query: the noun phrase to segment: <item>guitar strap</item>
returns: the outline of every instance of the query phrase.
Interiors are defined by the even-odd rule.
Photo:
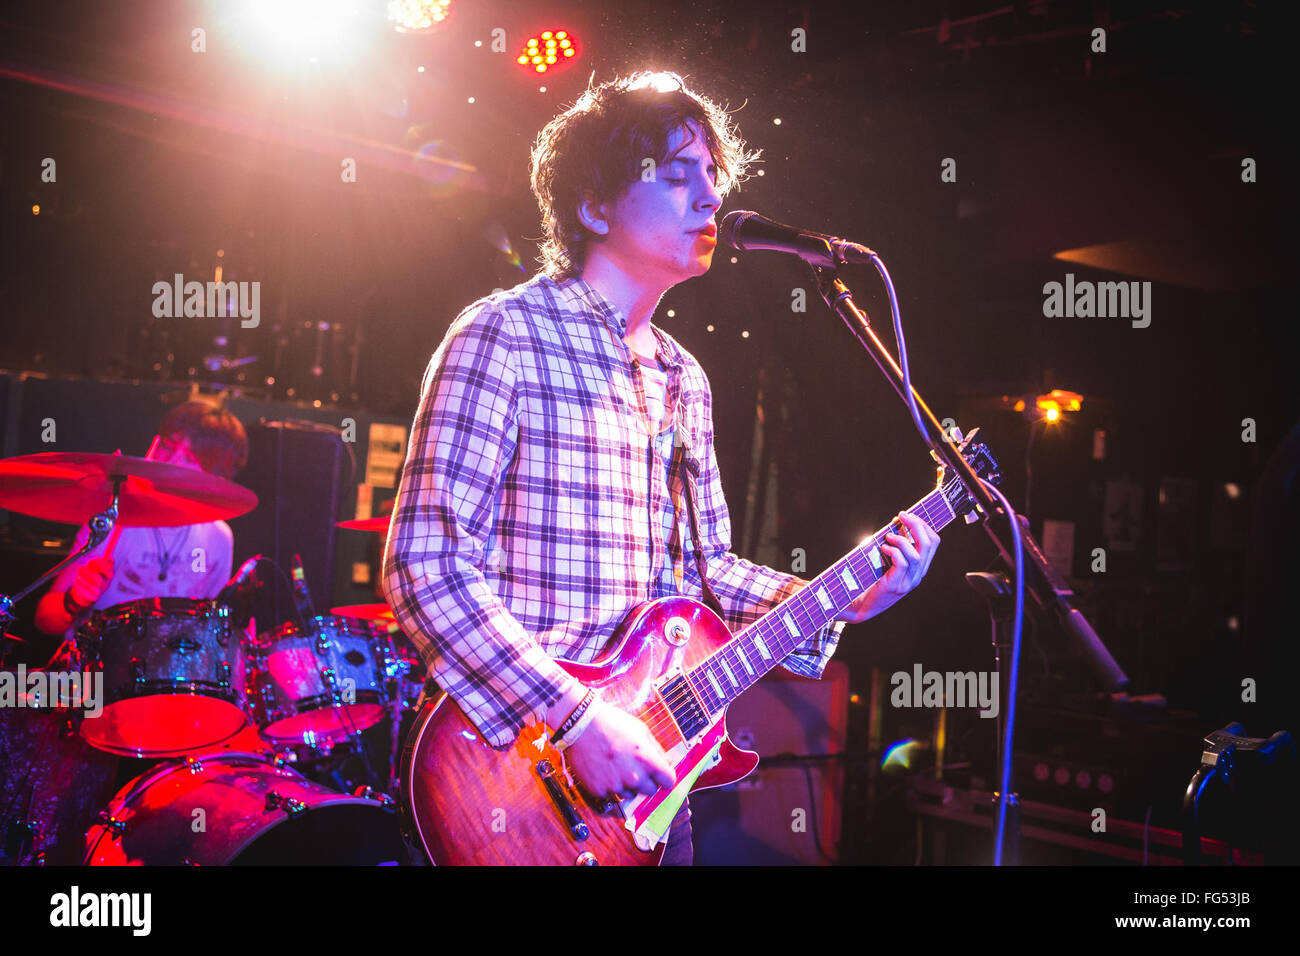
[[[696,506],[695,477],[698,473],[698,464],[690,453],[682,437],[682,430],[679,426],[675,431],[675,446],[682,458],[681,472],[686,489],[687,507],[696,566],[702,585],[704,603],[711,609],[725,622],[726,616],[707,579]]]

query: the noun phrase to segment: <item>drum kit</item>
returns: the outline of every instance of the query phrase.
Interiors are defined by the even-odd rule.
[[[0,864],[187,865],[328,863],[381,864],[404,859],[395,805],[397,754],[423,688],[423,667],[385,605],[354,605],[292,621],[260,634],[238,619],[230,602],[156,596],[96,610],[79,623],[58,664],[85,676],[82,687],[100,687],[98,703],[20,693],[16,707],[0,709]],[[89,525],[89,538],[82,548],[11,599],[0,594],[0,641],[4,640],[13,605],[108,539],[115,526],[176,526],[236,517],[257,507],[256,495],[236,483],[196,470],[128,455],[35,454],[0,461],[0,506],[48,520]],[[377,777],[360,735],[390,720],[386,777]],[[158,760],[108,800],[117,761],[106,755]],[[344,762],[359,755],[366,768],[360,779],[343,771]],[[387,531],[387,518],[340,525]]]

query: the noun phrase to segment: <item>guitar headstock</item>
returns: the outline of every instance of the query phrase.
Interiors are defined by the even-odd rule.
[[[953,438],[960,441],[959,452],[978,476],[991,484],[998,485],[1002,479],[997,461],[985,443],[975,441],[979,431],[978,426],[962,439],[958,430],[953,429]],[[945,482],[944,477],[945,467],[940,462],[939,471],[939,485],[954,514],[965,516],[967,523],[977,520],[976,503],[963,482],[955,477]]]

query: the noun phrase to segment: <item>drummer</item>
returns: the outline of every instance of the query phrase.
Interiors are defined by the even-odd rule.
[[[232,573],[233,535],[226,521],[168,527],[116,527],[105,544],[60,572],[36,608],[35,625],[46,634],[67,634],[87,612],[145,598],[170,597],[201,599],[217,597]],[[248,443],[244,427],[231,412],[206,401],[194,400],[179,404],[166,415],[147,452],[146,459],[204,471],[229,480],[247,464]],[[89,538],[88,526],[82,525],[72,547],[75,553]]]

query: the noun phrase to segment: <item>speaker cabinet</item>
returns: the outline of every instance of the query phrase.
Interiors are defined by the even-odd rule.
[[[848,667],[832,660],[820,681],[800,678],[779,669],[772,671],[728,709],[727,723],[732,741],[741,748],[759,752],[763,762],[748,778],[727,787],[701,791],[690,796],[695,861],[696,865],[825,865],[837,862],[845,771],[843,760],[848,720]]]
[[[265,420],[247,428],[250,448],[248,463],[238,480],[259,495],[259,505],[251,513],[229,522],[234,536],[234,567],[258,553],[269,556],[286,574],[281,575],[266,567],[259,573],[266,586],[256,604],[258,631],[267,631],[296,618],[289,582],[293,554],[300,554],[308,586],[317,614],[328,613],[333,597],[336,533],[335,520],[339,512],[347,453],[337,428],[309,422]]]

